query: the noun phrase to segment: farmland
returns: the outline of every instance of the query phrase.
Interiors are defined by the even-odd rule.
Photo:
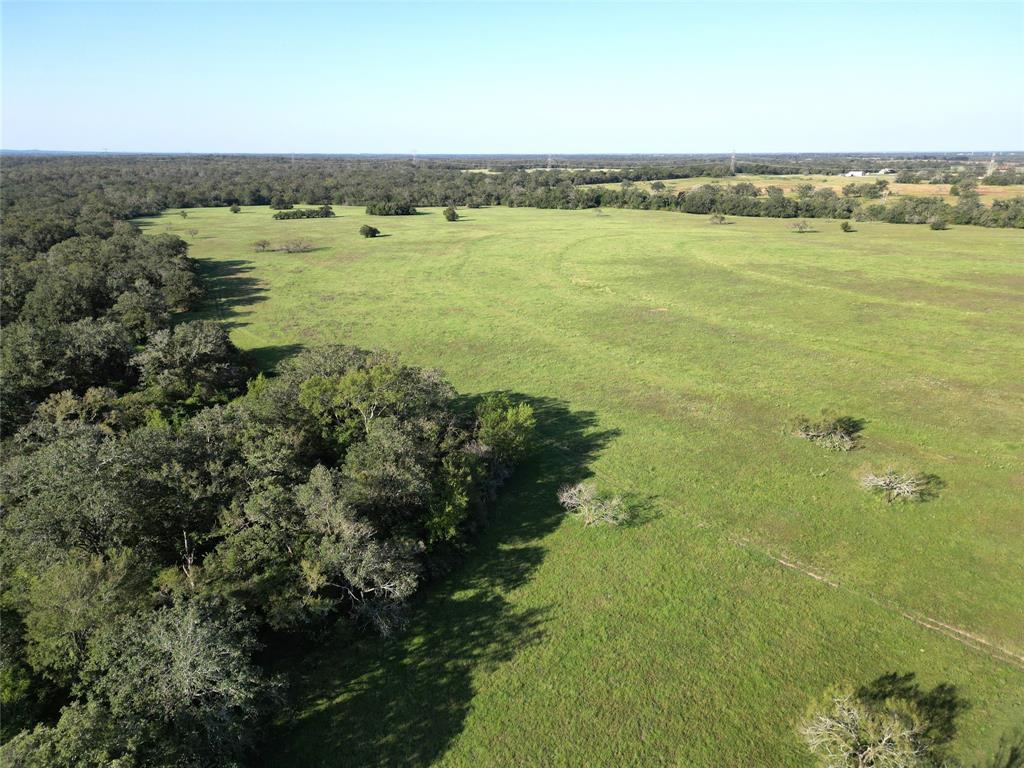
[[[173,212],[141,222],[146,232],[185,236],[212,293],[198,316],[224,321],[238,344],[269,369],[304,346],[337,341],[393,349],[418,365],[442,368],[462,393],[507,389],[536,405],[543,440],[532,460],[518,471],[466,562],[417,603],[409,631],[388,643],[371,642],[343,627],[313,656],[279,665],[291,678],[295,721],[274,735],[280,759],[307,764],[366,764],[811,765],[794,729],[809,700],[835,682],[866,684],[886,672],[914,673],[923,687],[952,683],[971,705],[959,718],[958,755],[982,758],[1024,717],[1022,433],[1024,429],[1023,232],[857,222],[855,233],[842,233],[837,222],[814,220],[812,233],[796,234],[782,220],[736,218],[714,227],[704,217],[659,212],[480,208],[449,224],[435,208],[416,216],[368,217],[361,208],[337,207],[333,220],[273,221],[266,207],[192,209],[186,221]],[[554,501],[557,486],[589,476],[603,488],[630,495],[643,511],[634,526],[590,530],[564,518]],[[866,422],[860,449],[831,454],[788,433],[787,421],[829,406]],[[932,473],[942,480],[937,497],[918,504],[889,504],[858,489],[862,472],[891,466]],[[302,237],[314,246],[308,253],[254,252],[251,243]],[[360,238],[361,224],[378,225],[385,237]]]

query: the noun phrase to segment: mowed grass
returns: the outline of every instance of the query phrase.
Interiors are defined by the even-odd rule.
[[[967,760],[987,756],[1024,715],[1024,231],[858,223],[849,235],[835,222],[814,220],[815,233],[794,234],[782,220],[734,218],[728,226],[709,226],[705,217],[638,211],[464,210],[465,219],[448,224],[436,209],[411,217],[368,217],[359,209],[337,207],[337,219],[278,222],[267,208],[193,210],[143,222],[149,232],[199,230],[191,245],[216,292],[205,314],[228,322],[235,341],[271,366],[301,345],[340,342],[396,349],[410,362],[443,369],[463,394],[506,389],[537,404],[544,440],[536,456],[516,474],[466,562],[418,599],[408,633],[387,643],[337,630],[317,653],[288,660],[294,704],[272,736],[267,765],[803,766],[812,763],[794,730],[809,700],[834,682],[865,684],[887,672],[914,673],[923,687],[952,683],[971,705],[958,721],[957,753]],[[641,521],[623,529],[586,528],[558,513],[556,487],[585,477],[644,502]],[[787,419],[828,406],[866,421],[861,449],[833,454],[786,434]],[[891,466],[935,474],[945,486],[926,504],[888,505],[857,487],[861,472]],[[317,248],[306,254],[254,253],[250,242],[308,238]],[[388,236],[367,240],[357,234],[362,223],[374,223]]]
[[[739,174],[733,177],[717,179],[705,177],[661,180],[667,192],[676,193],[709,183],[732,184],[748,182],[762,189],[772,186],[780,187],[788,197],[796,197],[795,189],[798,185],[810,183],[817,188],[830,188],[841,196],[843,187],[852,184],[868,184],[880,179],[888,181],[890,194],[886,199],[891,202],[895,196],[911,196],[940,197],[947,202],[955,205],[958,198],[950,193],[950,184],[898,183],[893,175],[858,177],[850,177],[830,175],[773,175]],[[1024,185],[980,185],[977,189],[982,204],[991,206],[992,202],[1024,195]],[[654,181],[634,182],[638,188],[649,192]],[[621,183],[604,183],[590,186],[598,186],[613,189],[621,189]],[[881,200],[868,200],[869,203],[882,202]]]

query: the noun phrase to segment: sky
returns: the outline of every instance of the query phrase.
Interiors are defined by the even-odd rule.
[[[1022,150],[1024,142],[1024,1],[1006,3],[540,3],[94,3],[2,2],[2,116],[0,146],[6,149],[98,151],[321,153],[639,153]]]

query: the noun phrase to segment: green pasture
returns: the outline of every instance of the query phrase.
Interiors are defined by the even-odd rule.
[[[661,180],[667,192],[676,193],[709,183],[731,184],[749,182],[762,189],[772,186],[781,187],[787,196],[796,197],[795,189],[798,185],[810,183],[817,188],[829,188],[842,195],[842,188],[849,184],[867,184],[882,178],[889,182],[889,200],[899,196],[916,196],[939,197],[954,206],[958,198],[950,194],[950,184],[896,183],[891,175],[882,176],[852,177],[829,175],[773,175],[739,174],[733,177],[714,179],[706,177]],[[977,188],[981,203],[991,205],[993,201],[1024,195],[1024,185],[982,185]],[[620,182],[591,185],[614,189],[622,188]],[[652,182],[633,182],[640,189],[651,191]]]
[[[388,643],[338,630],[313,655],[299,649],[280,666],[292,679],[290,704],[271,738],[267,765],[619,766],[808,766],[811,762],[794,730],[810,699],[835,682],[866,684],[886,672],[913,673],[923,689],[949,682],[970,705],[958,722],[957,754],[969,762],[985,757],[1024,720],[1024,231],[859,223],[847,234],[833,221],[813,220],[813,232],[797,235],[784,220],[735,218],[717,227],[701,217],[639,210],[463,209],[464,219],[448,224],[437,208],[409,217],[368,217],[361,209],[336,207],[337,218],[274,222],[268,208],[199,209],[143,221],[147,233],[176,232],[187,239],[213,290],[203,315],[228,323],[234,340],[270,368],[303,345],[339,342],[398,349],[409,362],[443,369],[459,391],[470,395],[504,388],[536,404],[543,444],[507,487],[467,560],[417,599],[409,631]],[[606,490],[629,494],[641,512],[626,528],[587,528],[559,513],[554,494],[559,485],[589,477]],[[786,433],[787,420],[829,406],[866,422],[859,450],[832,454]],[[861,473],[892,466],[939,477],[938,497],[923,503],[889,505],[858,488]],[[251,242],[297,238],[313,243],[309,253],[254,252]],[[386,236],[365,240],[357,230],[372,222]]]

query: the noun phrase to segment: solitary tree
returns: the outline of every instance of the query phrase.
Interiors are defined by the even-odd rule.
[[[459,214],[453,206],[448,206],[444,211],[444,216],[448,222],[453,222],[459,220]]]
[[[260,239],[253,243],[253,247],[256,252],[264,252],[270,249],[271,244],[269,240],[264,239]]]
[[[188,212],[184,210],[179,210],[179,215],[183,218],[187,218],[188,216]]]
[[[193,240],[198,233],[198,230],[194,228],[191,228],[186,231]]]
[[[844,220],[841,224],[840,227],[843,232],[852,232],[854,231],[853,227],[849,221]]]
[[[380,234],[380,230],[375,227],[365,224],[361,226],[359,231],[362,236],[366,238],[372,238],[376,237]]]
[[[229,209],[232,213],[236,214],[241,212],[241,207],[237,204],[232,204]]]

